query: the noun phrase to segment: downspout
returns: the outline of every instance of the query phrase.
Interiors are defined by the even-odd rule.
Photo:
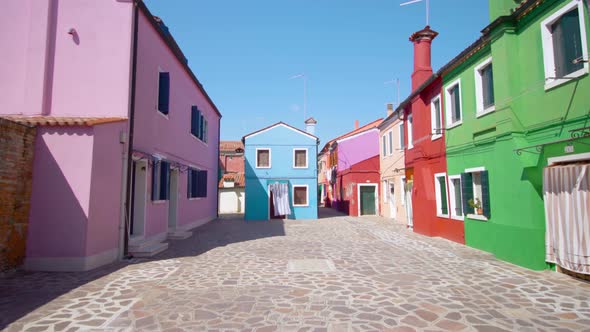
[[[127,153],[126,158],[126,180],[124,201],[125,203],[125,209],[123,219],[124,226],[123,243],[123,258],[129,258],[128,248],[129,246],[129,217],[131,214],[131,203],[129,199],[130,195],[131,189],[132,167],[133,158],[132,157],[133,150],[134,132],[135,97],[136,93],[137,54],[138,42],[139,1],[140,0],[133,0],[133,42],[131,58],[132,58],[131,75],[129,110],[128,115],[129,120]]]
[[[216,157],[217,165],[217,171],[219,172],[220,167],[219,163],[220,157],[220,137],[221,125],[220,127],[221,121],[221,117],[219,117],[218,120],[218,131],[217,152],[217,159]],[[218,186],[219,180],[215,183],[216,193],[216,218],[219,219],[219,184]],[[227,161],[226,164],[227,166]]]

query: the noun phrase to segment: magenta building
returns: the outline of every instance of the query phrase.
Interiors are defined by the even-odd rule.
[[[188,61],[162,20],[152,15],[144,3],[136,0],[98,1],[66,0],[7,0],[3,5],[4,19],[1,23],[0,40],[7,42],[0,65],[0,88],[4,96],[0,100],[0,117],[39,128],[35,144],[32,189],[25,263],[27,269],[70,271],[87,270],[112,262],[125,255],[150,256],[168,248],[165,240],[189,237],[190,230],[216,218],[220,113],[188,65]]]

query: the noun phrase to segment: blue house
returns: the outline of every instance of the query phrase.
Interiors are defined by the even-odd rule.
[[[318,215],[317,174],[317,158],[319,139],[313,135],[316,121],[312,117],[306,121],[306,132],[280,122],[247,135],[242,138],[245,148],[245,220],[294,219],[317,219]]]

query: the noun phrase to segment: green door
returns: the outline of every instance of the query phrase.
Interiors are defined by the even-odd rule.
[[[360,186],[360,215],[376,215],[376,211],[375,200],[376,199],[375,186]]]

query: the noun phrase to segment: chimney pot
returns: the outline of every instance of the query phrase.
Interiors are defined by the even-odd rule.
[[[359,128],[359,120],[355,120],[355,125],[354,123],[355,127],[355,130]]]
[[[430,77],[433,73],[431,65],[431,42],[437,37],[438,33],[430,29],[430,26],[426,26],[425,28],[412,34],[409,39],[414,45],[414,69],[412,75],[412,91],[418,87]]]
[[[393,114],[393,105],[392,103],[388,103],[387,106],[387,116],[391,116],[389,115]]]

